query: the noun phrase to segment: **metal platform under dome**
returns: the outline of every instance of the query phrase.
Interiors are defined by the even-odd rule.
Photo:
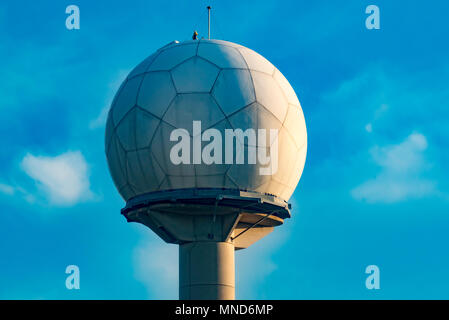
[[[273,195],[250,191],[242,191],[237,189],[203,188],[191,188],[187,189],[181,189],[152,192],[134,197],[129,200],[120,212],[126,217],[132,212],[144,208],[149,208],[166,204],[170,204],[169,210],[173,213],[182,213],[188,205],[201,206],[206,206],[206,211],[202,214],[211,214],[210,206],[217,207],[217,214],[227,214],[231,211],[240,210],[249,213],[258,213],[267,214],[284,219],[291,217],[290,211],[291,205],[285,201]],[[185,214],[194,214],[190,210]],[[201,214],[201,210],[195,214]]]
[[[195,241],[231,241],[237,249],[245,248],[272,231],[274,227],[282,225],[285,219],[290,217],[290,205],[285,201],[273,195],[235,189],[203,188],[190,188],[186,189],[168,190],[148,193],[131,198],[121,212],[126,218],[128,222],[137,222],[146,225],[167,242],[180,244]]]

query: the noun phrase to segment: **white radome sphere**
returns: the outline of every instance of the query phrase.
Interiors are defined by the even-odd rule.
[[[261,55],[245,47],[226,41],[202,39],[198,41],[174,42],[162,48],[147,58],[130,73],[117,92],[108,115],[105,140],[108,165],[116,187],[125,200],[149,192],[187,188],[223,188],[247,190],[276,195],[285,200],[289,199],[299,181],[305,162],[307,147],[307,132],[303,113],[295,92],[280,71]],[[174,165],[170,160],[170,149],[177,142],[170,142],[170,133],[177,128],[185,128],[192,134],[192,123],[195,119],[202,122],[202,129],[215,128],[224,134],[224,129],[268,129],[278,129],[278,171],[272,175],[259,175],[260,164],[186,164]],[[268,155],[272,150],[268,146]]]

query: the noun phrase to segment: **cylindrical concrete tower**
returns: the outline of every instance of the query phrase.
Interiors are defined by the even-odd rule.
[[[283,75],[269,61],[250,49],[230,42],[203,39],[179,43],[175,41],[163,47],[147,58],[130,73],[117,92],[108,115],[105,144],[109,168],[116,187],[127,203],[121,213],[131,222],[139,222],[149,227],[165,241],[179,245],[180,283],[179,295],[181,299],[235,299],[234,250],[246,248],[266,235],[290,216],[288,201],[300,179],[306,158],[307,142],[306,125],[301,107],[294,91]]]
[[[235,288],[234,245],[230,242],[206,241],[197,241],[179,245],[179,297],[184,300],[189,299],[211,299],[230,300],[235,298]]]

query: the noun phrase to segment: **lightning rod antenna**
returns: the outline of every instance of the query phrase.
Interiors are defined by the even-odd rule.
[[[208,14],[208,39],[210,39],[210,18],[211,6],[207,6]]]

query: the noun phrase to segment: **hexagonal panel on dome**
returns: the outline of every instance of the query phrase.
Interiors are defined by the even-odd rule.
[[[258,129],[265,129],[265,135],[266,139],[264,142],[266,147],[270,145],[271,134],[270,131],[272,129],[280,130],[283,124],[270,112],[263,106],[256,102],[238,111],[228,118],[231,124],[234,129],[240,129],[244,131],[248,129],[254,129],[256,135],[257,141],[254,143],[250,143],[245,139],[245,144],[252,145],[261,145],[261,142],[258,142]]]
[[[294,188],[287,186],[286,186],[282,192],[280,196],[281,199],[286,199],[287,202],[289,200],[292,195],[295,189],[296,188]]]
[[[207,43],[218,44],[218,45],[234,47],[235,48],[242,47],[242,46],[236,43],[224,40],[212,39],[201,39],[200,41],[201,45],[203,43]]]
[[[136,196],[136,193],[135,193],[130,185],[126,185],[119,189],[119,192],[126,201],[135,196]]]
[[[212,127],[220,132],[221,140],[221,149],[217,149],[221,151],[221,164],[217,164],[209,165],[205,163],[195,165],[195,171],[197,176],[208,175],[220,175],[220,174],[224,175],[227,171],[231,165],[229,164],[225,164],[225,130],[228,129],[232,129],[231,125],[227,119],[224,119],[217,124]],[[202,144],[202,154],[208,154],[205,152],[212,151],[205,148],[209,145],[214,142],[212,136],[209,141],[204,141]],[[211,155],[215,156],[215,152]]]
[[[210,92],[219,72],[219,68],[204,59],[198,57],[194,57],[177,66],[171,71],[176,89],[178,93],[206,92]]]
[[[158,165],[153,161],[151,153],[149,149],[145,149],[146,151],[141,150],[137,151],[127,152],[127,162],[128,184],[132,187],[136,194],[141,194],[149,192],[156,191],[159,185],[162,181],[165,176],[160,169],[157,171],[156,172],[154,167]]]
[[[243,107],[255,102],[254,88],[250,73],[248,70],[238,69],[226,69],[221,71],[212,90],[212,94],[223,111],[227,116]]]
[[[249,69],[252,70],[266,73],[270,75],[272,75],[275,69],[275,67],[265,58],[261,55],[254,51],[248,48],[244,47],[239,47],[238,49],[243,56],[247,64]]]
[[[147,184],[146,180],[141,169],[140,160],[136,151],[130,151],[132,152],[127,152],[126,157],[126,167],[128,179],[128,184],[133,187],[137,194],[139,193],[147,188],[146,184]]]
[[[283,125],[286,128],[293,138],[297,148],[302,147],[307,141],[307,134],[305,121],[303,113],[301,107],[293,105],[289,105],[289,107],[287,115]]]
[[[153,54],[149,56],[145,59],[138,65],[132,70],[128,76],[128,78],[132,78],[143,73],[145,73],[151,64],[159,54],[159,51],[158,51]]]
[[[288,81],[281,72],[277,69],[275,69],[275,73],[274,71],[273,77],[277,83],[278,83],[285,95],[289,104],[292,104],[298,106],[300,105],[300,103],[295,92]]]
[[[265,192],[271,194],[275,195],[286,201],[289,199],[293,191],[291,188],[273,178],[272,178],[269,183],[265,186]]]
[[[142,148],[149,147],[152,138],[158,125],[161,120],[155,117],[144,110],[136,107],[136,129],[135,127],[136,133],[136,148]]]
[[[169,72],[151,72],[146,74],[139,91],[139,95],[137,100],[137,104],[144,109],[160,118],[162,118],[170,103],[176,95],[176,92]]]
[[[179,94],[175,99],[165,114],[163,120],[177,128],[183,128],[188,130],[192,135],[192,125],[193,121],[201,121],[202,130],[206,129],[214,124],[219,122],[225,117],[213,98],[207,93],[200,94],[199,92],[194,94]]]
[[[225,174],[220,174],[218,175],[212,175],[196,176],[196,183],[198,188],[235,188],[235,184],[232,183],[229,178],[227,178]]]
[[[246,62],[244,60],[242,56],[235,47],[219,44],[201,41],[198,48],[198,56],[206,59],[212,62],[216,65],[221,68],[247,68]]]
[[[128,79],[126,78],[120,85],[119,89],[117,91],[114,96],[113,100],[111,104],[111,109],[113,108],[123,88],[126,84]]]
[[[150,148],[152,154],[163,172],[167,175],[176,175],[180,176],[183,175],[194,176],[195,172],[194,170],[194,166],[190,164],[174,164],[170,156],[171,151],[174,146],[179,143],[180,139],[176,141],[170,141],[170,136],[172,132],[176,128],[162,121],[160,125],[157,129]],[[182,139],[187,139],[192,147],[192,137],[186,134]],[[192,157],[191,154],[187,156],[191,161]]]
[[[286,185],[290,179],[291,175],[296,173],[292,172],[298,156],[298,149],[295,144],[292,138],[285,128],[282,128],[279,133],[278,146],[278,170],[273,176],[276,180]]]
[[[148,147],[144,149],[137,150],[137,156],[140,162],[143,176],[152,190],[149,191],[156,191],[161,182],[165,178],[165,174],[162,170]]]
[[[229,170],[227,174],[238,186],[241,189],[253,190],[259,186],[267,182],[271,179],[271,175],[261,175],[259,170],[262,166],[257,160],[257,156],[258,148],[254,146],[248,146],[244,145],[242,149],[244,154],[243,153],[244,162],[245,163],[241,164],[234,163]],[[249,160],[248,158],[251,151],[256,157],[256,164],[249,164]]]
[[[296,161],[292,170],[292,174],[293,173],[287,183],[287,185],[294,189],[297,185],[299,181],[303,171],[306,159],[307,149],[307,145],[305,144],[304,146],[297,151],[297,157]]]
[[[181,44],[172,46],[160,52],[147,71],[157,71],[170,70],[182,62],[196,55],[197,43],[191,43],[189,44]]]
[[[168,180],[167,176],[165,176],[163,181],[162,182],[159,186],[158,190],[160,191],[162,190],[166,190],[170,189],[170,188],[168,184]]]
[[[167,180],[168,188],[171,189],[196,188],[196,180],[195,176],[191,176],[183,175],[177,176],[167,175],[166,180]]]
[[[284,95],[281,89],[272,76],[267,75],[267,74],[255,71],[251,71],[252,78],[254,83],[256,95],[256,100],[261,104],[268,110],[275,115],[277,119],[283,122],[287,113],[288,108],[288,104]]]
[[[115,129],[114,124],[112,118],[112,114],[111,110],[109,110],[106,123],[105,136],[105,149],[107,153],[110,144],[111,138],[113,134]]]
[[[136,108],[132,108],[124,117],[119,124],[116,129],[116,133],[124,149],[127,151],[136,149]]]
[[[124,171],[124,164],[126,163],[125,152],[121,147],[115,134],[111,138],[111,143],[107,155],[108,164],[115,186],[119,189],[124,186],[127,182],[126,174]]]
[[[137,100],[137,96],[139,89],[143,76],[141,75],[129,80],[125,84],[119,94],[113,106],[112,105],[113,119],[116,126],[126,113],[132,108],[136,105]]]
[[[259,193],[264,193],[275,194],[267,191],[270,189],[270,184],[272,179],[270,178],[267,182],[259,186],[254,188],[252,191],[261,192]]]

